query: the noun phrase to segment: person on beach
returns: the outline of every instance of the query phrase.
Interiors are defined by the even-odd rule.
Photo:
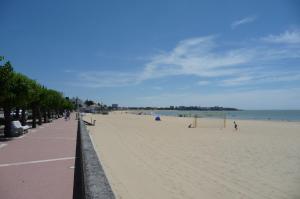
[[[238,130],[238,126],[236,122],[234,120],[234,127],[236,131]]]
[[[70,112],[71,111],[67,110],[66,115],[67,120],[70,120]]]
[[[67,113],[65,109],[63,115],[66,122],[67,119]]]
[[[69,110],[65,110],[64,113],[64,117],[65,121],[70,120],[70,111]]]

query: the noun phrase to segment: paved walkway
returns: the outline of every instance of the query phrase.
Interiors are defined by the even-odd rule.
[[[31,129],[28,133],[21,137],[15,138],[12,140],[0,140],[0,199],[7,199],[72,199],[73,186],[76,139],[77,125],[77,121],[73,118],[67,122],[62,119],[54,120],[52,123],[44,124],[35,129]]]

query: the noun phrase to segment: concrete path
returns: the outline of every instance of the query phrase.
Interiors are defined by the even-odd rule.
[[[67,121],[60,119],[55,120],[51,123],[45,124],[29,131],[30,132],[21,137],[15,138],[12,140],[0,140],[0,198],[3,199],[58,199],[71,199],[73,191],[73,184],[76,140],[77,122],[73,117],[71,120]]]

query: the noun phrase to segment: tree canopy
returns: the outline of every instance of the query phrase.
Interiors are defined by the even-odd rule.
[[[42,108],[55,110],[56,109],[62,109],[64,108],[72,110],[74,107],[70,101],[69,98],[65,98],[61,92],[51,89],[49,89],[43,86],[36,81],[20,73],[14,71],[11,64],[8,60],[3,64],[1,64],[4,60],[4,56],[0,56],[0,106],[1,108],[8,107],[14,108],[19,107],[27,107],[31,105],[35,105]]]
[[[74,104],[70,101],[68,97],[64,97],[63,93],[52,89],[49,89],[39,83],[35,80],[31,79],[25,75],[14,71],[14,70],[10,62],[5,60],[3,56],[0,56],[0,108],[4,109],[5,121],[5,126],[9,131],[9,127],[11,118],[11,114],[10,114],[13,109],[31,109],[34,118],[36,114],[40,116],[42,111],[44,113],[44,117],[48,115],[48,116],[54,113],[57,114],[62,114],[63,110],[72,110],[75,108]]]

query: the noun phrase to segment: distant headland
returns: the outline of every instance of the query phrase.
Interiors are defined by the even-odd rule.
[[[170,106],[168,107],[127,107],[124,109],[135,110],[174,110],[191,111],[237,111],[240,109],[228,107],[224,107],[216,106],[210,107],[192,106]]]
[[[118,104],[107,105],[102,103],[93,101],[91,100],[87,100],[83,101],[83,100],[76,98],[74,98],[70,100],[72,101],[79,106],[77,107],[83,112],[98,112],[114,110],[166,110],[187,111],[239,111],[240,109],[230,107],[214,106],[210,107],[198,106],[170,106],[166,107],[150,106],[121,106]]]

